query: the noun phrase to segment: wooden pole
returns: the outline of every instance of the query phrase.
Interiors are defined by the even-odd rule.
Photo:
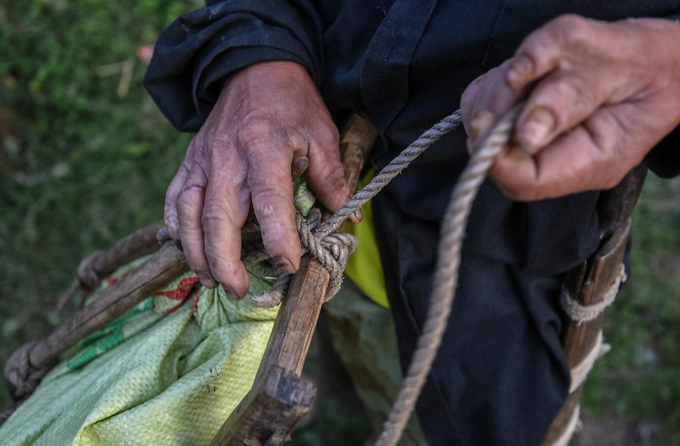
[[[317,260],[306,254],[301,261],[299,270],[292,279],[287,296],[280,309],[253,387],[241,404],[242,410],[235,410],[216,435],[211,445],[216,446],[221,445],[276,446],[284,443],[294,428],[311,406],[315,393],[313,385],[302,381],[297,385],[304,389],[304,397],[291,400],[279,399],[277,404],[282,415],[278,418],[266,415],[271,409],[271,397],[265,395],[266,383],[277,382],[280,387],[290,383],[275,379],[281,373],[288,373],[299,378],[307,355],[329,281],[329,273]],[[355,190],[361,172],[377,138],[377,129],[367,120],[354,114],[349,120],[342,133],[340,144],[346,178],[351,189]],[[277,392],[281,395],[287,395],[285,388],[281,387]],[[288,416],[291,412],[297,416]]]

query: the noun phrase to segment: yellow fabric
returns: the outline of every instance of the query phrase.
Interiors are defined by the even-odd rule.
[[[345,227],[345,232],[352,234],[357,237],[359,244],[355,252],[349,257],[345,269],[345,274],[372,300],[382,307],[389,308],[389,304],[386,292],[383,271],[372,219],[372,213],[371,200],[361,208],[364,218],[360,224],[354,224],[348,221]],[[371,169],[359,181],[358,188],[362,188],[372,180],[376,174],[375,170]]]

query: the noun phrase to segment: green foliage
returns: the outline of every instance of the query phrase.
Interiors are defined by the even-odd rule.
[[[58,296],[71,280],[79,259],[126,234],[161,217],[164,192],[180,162],[191,136],[177,133],[160,114],[140,84],[146,65],[135,56],[138,46],[153,43],[160,32],[180,14],[200,6],[197,0],[26,0],[0,3],[0,341],[0,363],[4,364],[10,353],[24,342],[44,336],[58,321],[49,315]],[[660,423],[665,429],[657,444],[680,444],[680,259],[680,223],[680,183],[649,179],[634,218],[633,277],[606,316],[605,338],[614,348],[597,364],[586,385],[583,400],[585,410],[602,417],[615,413]],[[358,444],[346,438],[365,438],[368,429],[330,399],[310,428],[296,432],[296,444]],[[121,77],[113,65],[128,61],[133,66],[127,94],[118,94]],[[7,397],[8,386],[0,379],[0,406]]]
[[[88,253],[106,246],[126,233],[162,217],[164,191],[177,168],[191,136],[181,135],[168,124],[140,84],[147,65],[135,56],[139,45],[153,44],[158,34],[177,16],[198,6],[193,0],[175,1],[33,0],[0,7],[0,241],[0,334],[3,340],[0,350],[0,360],[3,364],[11,351],[27,340],[43,336],[55,321],[49,314],[59,294],[72,277],[79,260]],[[125,61],[132,68],[128,92],[118,92],[121,75],[110,67]],[[0,402],[6,399],[8,389],[4,382],[0,387]]]

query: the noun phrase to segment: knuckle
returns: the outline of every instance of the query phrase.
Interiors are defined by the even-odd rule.
[[[222,206],[220,202],[212,202],[207,204],[203,210],[201,217],[201,224],[207,232],[213,233],[213,231],[217,231],[221,232],[225,230],[231,232],[237,226],[226,209]]]
[[[336,126],[331,124],[332,125],[324,125],[320,127],[319,134],[319,138],[322,143],[322,147],[326,149],[333,150],[337,150],[339,145],[340,137],[339,132]]]
[[[182,189],[177,198],[175,205],[178,213],[180,217],[192,214],[192,211],[201,205],[201,201],[203,198],[204,193],[203,189],[195,186],[190,186]]]
[[[582,82],[571,76],[559,80],[553,84],[552,88],[553,88],[556,99],[567,104],[578,103],[591,96],[590,90],[584,86]],[[561,112],[560,107],[555,112]]]
[[[580,47],[588,40],[588,26],[586,20],[579,16],[574,14],[565,14],[555,19],[551,24],[556,37],[565,47]]]
[[[253,193],[253,207],[256,214],[261,220],[283,220],[293,214],[289,208],[293,206],[280,206],[283,204],[288,202],[285,195],[273,188],[268,188]],[[264,224],[266,222],[260,222]]]
[[[269,143],[273,137],[276,127],[272,121],[268,118],[257,116],[251,114],[244,118],[243,117],[241,130],[239,131],[238,142],[239,147],[256,148]]]

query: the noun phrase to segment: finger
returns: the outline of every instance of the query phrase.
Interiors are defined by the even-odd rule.
[[[470,135],[471,131],[469,124],[473,116],[473,109],[476,98],[481,89],[482,79],[489,73],[486,73],[476,78],[472,83],[471,82],[461,96],[460,108],[462,121],[467,134]]]
[[[180,240],[178,216],[176,205],[177,199],[185,184],[191,168],[191,162],[188,155],[187,155],[178,170],[167,189],[165,198],[164,209],[164,217],[165,227],[168,234],[173,240]]]
[[[470,128],[468,149],[470,154],[474,153],[475,150],[478,143],[483,140],[486,135],[498,119],[496,115],[488,111],[483,110],[475,114],[470,123]]]
[[[323,128],[315,133],[315,137],[310,140],[309,154],[310,162],[308,177],[311,187],[315,192],[321,203],[328,209],[333,212],[341,208],[350,197],[352,193],[349,189],[345,179],[344,169],[340,159],[339,142],[339,137],[336,129]]]
[[[506,73],[506,81],[511,88],[518,91],[558,67],[564,68],[569,65],[569,58],[564,57],[572,52],[577,53],[581,52],[592,35],[592,30],[603,25],[595,21],[574,15],[563,15],[551,21],[528,36],[519,47]]]
[[[605,189],[615,186],[628,171],[641,161],[641,155],[629,148],[646,143],[627,138],[627,124],[622,123],[614,107],[607,107],[597,111],[585,123],[562,135],[533,157],[527,154],[517,146],[508,147],[495,161],[489,173],[501,186],[505,193],[515,200],[528,201],[558,197],[583,191]]]
[[[242,161],[237,159],[238,154],[234,151],[223,158],[215,157],[212,162],[210,181],[206,190],[205,206],[203,211],[202,222],[205,233],[205,251],[212,275],[217,282],[221,283],[226,292],[234,299],[242,299],[248,291],[250,283],[248,274],[241,260],[241,229],[247,218],[250,207],[250,199],[246,183],[245,165],[241,169],[235,168],[228,168],[224,166],[243,166]]]
[[[187,177],[186,181],[177,198],[176,205],[178,220],[178,231],[187,262],[191,269],[195,272],[203,285],[210,288],[215,287],[216,283],[210,273],[210,269],[204,248],[204,234],[201,221],[204,207],[205,191],[207,180],[204,173],[198,168],[194,168]]]
[[[253,209],[260,225],[265,248],[281,271],[288,273],[295,273],[299,267],[301,252],[300,244],[295,223],[295,209],[293,203],[293,192],[290,168],[294,150],[281,150],[278,146],[286,143],[277,142],[275,138],[267,136],[250,140],[250,150],[248,182],[252,197]],[[314,159],[310,155],[310,171]],[[301,142],[293,143],[289,141],[288,144],[302,144]]]
[[[483,76],[479,80],[479,91],[475,94],[473,102],[469,112],[471,118],[481,111],[488,111],[493,113],[498,116],[502,116],[508,111],[518,102],[523,91],[518,93],[509,88],[504,79],[504,74],[512,60],[510,59],[505,62],[501,65],[490,70]]]
[[[580,71],[555,72],[542,79],[535,87],[531,93],[517,121],[515,133],[515,140],[530,154],[534,154],[543,147],[549,144],[556,136],[573,128],[588,118],[603,104],[609,93],[608,83],[600,80],[613,78],[605,72],[585,69]]]

